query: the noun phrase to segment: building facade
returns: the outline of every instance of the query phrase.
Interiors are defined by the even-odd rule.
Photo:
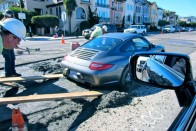
[[[77,6],[73,12],[73,14],[71,18],[71,31],[73,32],[74,28],[78,25],[83,21],[87,21],[88,17],[89,7],[91,8],[91,11],[96,11],[98,16],[101,18],[99,23],[109,23],[119,25],[121,26],[124,22],[124,26],[127,27],[133,24],[139,24],[152,25],[157,27],[158,25],[158,21],[162,19],[163,19],[163,14],[164,10],[158,7],[156,3],[154,2],[149,2],[146,0],[127,0],[123,2],[118,2],[115,0],[76,0]],[[41,15],[54,15],[58,17],[60,19],[67,18],[65,10],[66,8],[63,3],[63,0],[23,0],[24,2],[25,9],[30,12],[36,12]],[[19,0],[4,0],[4,2],[0,3],[0,11],[2,12],[6,10],[10,6],[19,6],[18,1]],[[176,18],[175,14],[174,14],[164,19],[168,20],[174,26],[176,22]],[[63,21],[61,20],[59,27],[68,30],[68,23],[67,21]],[[194,19],[189,20],[194,22]]]

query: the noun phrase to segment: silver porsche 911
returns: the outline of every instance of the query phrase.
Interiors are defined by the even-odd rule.
[[[124,88],[125,84],[131,81],[131,76],[130,78],[128,66],[130,56],[131,56],[136,52],[164,52],[165,50],[162,45],[154,45],[142,36],[141,35],[125,33],[109,33],[98,37],[87,42],[76,49],[69,54],[65,56],[61,63],[63,70],[64,76],[69,78],[80,83],[84,83],[94,87],[99,86],[111,85],[114,84],[118,88]]]

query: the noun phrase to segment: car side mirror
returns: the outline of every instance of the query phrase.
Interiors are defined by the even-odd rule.
[[[132,74],[134,79],[137,81],[149,84],[156,86],[161,86],[159,87],[174,89],[182,86],[186,79],[190,80],[190,76],[192,76],[192,72],[190,70],[190,58],[186,55],[162,53],[141,53],[134,55],[130,60],[130,65],[133,65],[130,70],[132,70],[131,74]]]
[[[187,55],[172,53],[161,52],[159,53],[136,53],[134,56],[130,57],[129,66],[130,74],[134,82],[138,83],[143,85],[156,87],[160,88],[176,90],[175,91],[179,101],[179,104],[182,106],[188,105],[190,101],[190,100],[194,95],[195,85],[194,87],[191,65],[189,56]]]

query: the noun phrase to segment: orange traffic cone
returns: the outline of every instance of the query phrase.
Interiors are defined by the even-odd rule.
[[[65,44],[64,37],[62,33],[62,37],[61,44]]]
[[[27,127],[25,123],[22,115],[19,108],[17,109],[13,109],[12,112],[12,131],[28,131]]]

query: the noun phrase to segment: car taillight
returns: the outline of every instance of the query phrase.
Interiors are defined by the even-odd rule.
[[[91,70],[103,70],[111,68],[113,65],[111,64],[105,64],[96,62],[92,62],[89,67]]]
[[[67,61],[66,60],[68,56],[67,54],[63,59],[63,61]]]

